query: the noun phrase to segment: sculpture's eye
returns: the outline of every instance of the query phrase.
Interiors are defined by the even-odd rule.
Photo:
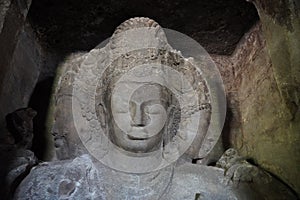
[[[151,114],[155,115],[156,114],[162,114],[162,113],[164,109],[162,105],[158,104],[154,104],[154,105],[147,106],[145,109],[145,111],[147,114]]]

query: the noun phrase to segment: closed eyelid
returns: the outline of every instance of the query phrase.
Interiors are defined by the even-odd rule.
[[[160,104],[160,105],[165,102],[161,100],[149,100],[144,102],[141,104],[142,109],[143,108],[145,108],[147,106],[155,105],[156,104]]]
[[[151,109],[147,109],[147,113],[152,114],[160,114],[164,111],[162,110],[165,110],[161,105],[159,106],[154,106],[152,107],[151,105]]]

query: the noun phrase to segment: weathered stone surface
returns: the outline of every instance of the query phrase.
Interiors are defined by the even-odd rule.
[[[298,145],[300,141],[299,128],[299,111],[295,110],[291,112],[286,100],[294,102],[293,98],[297,98],[299,86],[296,82],[297,78],[287,77],[284,75],[296,76],[298,63],[297,58],[287,55],[290,51],[296,54],[297,48],[291,46],[291,50],[285,49],[284,42],[278,42],[287,37],[280,34],[284,27],[279,28],[275,30],[271,28],[273,22],[266,22],[263,20],[262,25],[258,24],[251,29],[242,39],[235,52],[231,57],[219,56],[213,56],[220,69],[223,79],[225,83],[229,110],[227,115],[230,132],[225,131],[229,129],[226,127],[223,137],[228,144],[234,146],[243,156],[247,156],[260,166],[276,175],[299,193],[299,178],[300,150]],[[289,98],[284,97],[281,85],[286,83],[293,86],[294,95]],[[271,35],[278,35],[277,39],[273,38],[272,42],[268,40]],[[278,76],[284,76],[286,80],[275,78]],[[289,59],[293,59],[291,68],[290,69]],[[297,32],[295,29],[295,32],[287,34],[291,36]],[[269,34],[264,31],[267,27],[269,31]],[[293,44],[297,44],[296,40]]]
[[[73,162],[63,161],[55,163],[41,163],[36,167],[33,168],[31,172],[23,181],[20,185],[16,193],[15,198],[16,199],[65,199],[73,197],[75,199],[74,195],[76,195],[77,199],[90,199],[87,197],[92,197],[93,193],[97,195],[96,191],[101,191],[94,180],[99,177],[95,174],[95,169],[91,161],[88,157],[83,157],[81,158],[76,158]],[[100,178],[98,182],[102,182]]]
[[[268,47],[265,47],[265,40],[260,33],[260,27],[256,26],[242,41],[231,58],[217,56],[216,60],[220,62],[222,72],[226,83],[231,117],[232,117],[229,143],[237,147],[242,154],[252,159],[256,163],[275,174],[300,193],[299,186],[299,150],[298,146],[299,140],[299,94],[299,47],[299,18],[298,11],[299,4],[295,1],[285,1],[271,2],[254,1],[259,11],[263,24],[264,32]],[[15,94],[9,93],[26,81],[20,78],[16,85],[9,85],[7,91],[3,96],[7,99],[2,105],[16,104],[12,108],[3,105],[3,115],[21,106],[26,106],[28,97],[31,92],[36,80],[35,75],[28,89],[20,89],[21,93],[12,100],[10,96]],[[84,149],[68,148],[68,139],[73,144],[79,141],[73,137],[66,139],[63,132],[56,140],[55,144],[61,153],[60,158],[72,157],[84,153]],[[68,189],[72,192],[73,185],[65,181],[61,190],[62,194],[69,195]],[[0,4],[0,8],[4,15],[9,11],[9,1],[3,1],[4,4]],[[14,82],[13,74],[20,74],[19,68],[15,68],[5,81]],[[227,55],[234,45],[224,46]],[[93,35],[86,34],[89,41],[93,41]],[[27,63],[27,58],[16,65]],[[7,40],[12,46],[16,43]],[[56,47],[61,47],[63,43],[59,43]],[[87,48],[84,45],[77,48]],[[217,33],[225,29],[220,28]],[[11,52],[9,47],[6,53]],[[51,23],[45,23],[51,27]],[[212,44],[211,48],[218,44]],[[69,154],[63,155],[66,151]],[[16,33],[14,31],[6,33]],[[270,54],[269,58],[267,50]],[[18,100],[22,100],[21,104]]]
[[[204,75],[198,72],[192,64],[168,44],[163,29],[155,22],[147,18],[134,18],[125,22],[118,27],[108,43],[104,48],[98,49],[93,49],[89,54],[77,55],[69,57],[63,65],[59,68],[49,115],[49,130],[54,136],[57,159],[73,158],[86,152],[82,143],[99,144],[94,140],[100,137],[93,135],[104,130],[105,135],[117,145],[127,150],[133,148],[137,151],[147,151],[144,149],[139,149],[147,147],[146,140],[151,137],[143,138],[140,142],[134,141],[136,147],[130,146],[132,139],[122,138],[117,138],[122,134],[113,122],[117,121],[123,128],[127,123],[129,130],[138,126],[133,124],[125,118],[131,119],[128,115],[119,118],[123,120],[112,120],[112,113],[118,115],[118,109],[113,109],[118,103],[110,105],[110,99],[117,80],[123,75],[137,66],[149,65],[147,70],[152,70],[151,65],[165,65],[184,74],[192,80],[192,86],[195,91],[200,104],[199,107],[191,107],[183,108],[181,115],[189,115],[195,112],[201,112],[201,125],[194,131],[197,135],[195,141],[188,151],[192,158],[198,158],[200,149],[204,157],[211,149],[218,139],[219,135],[212,130],[208,133],[207,129],[210,125],[211,102],[218,102],[213,106],[218,107],[219,102],[212,100],[209,93],[212,89],[208,87]],[[161,88],[163,92],[160,96],[168,107],[168,125],[164,126],[166,134],[175,134],[176,120],[179,121],[176,116],[176,111],[170,112],[169,108],[176,107],[176,94],[171,97],[171,91]],[[177,82],[179,79],[176,75],[172,80],[171,71],[165,72],[161,70],[162,74],[159,74],[167,83],[173,87],[172,83]],[[147,94],[154,89],[153,86],[146,86],[150,89],[143,88],[139,93],[153,100],[157,93]],[[135,84],[134,81],[130,80],[121,80],[123,85]],[[151,133],[150,126],[150,120],[138,124],[147,124],[147,133]],[[156,129],[161,120],[153,121],[151,128]],[[217,107],[214,111],[214,117],[218,118],[212,121],[219,121],[219,117],[215,115],[219,114]],[[117,95],[116,99],[122,99],[127,94],[123,94],[121,89],[121,93]],[[155,138],[155,142],[150,142],[153,144],[160,144],[160,136]],[[137,72],[138,76],[142,76],[144,72]],[[173,92],[181,89],[176,87]],[[103,149],[107,148],[104,141]],[[142,105],[147,107],[148,102]],[[163,136],[163,138],[171,137],[173,136]],[[123,106],[124,102],[119,103]],[[136,115],[131,118],[135,119]],[[208,140],[206,144],[203,143]],[[177,83],[179,85],[183,83]]]
[[[51,200],[60,199],[134,199],[150,199],[148,200],[161,199],[179,200],[186,199],[195,199],[198,195],[202,199],[248,199],[284,199],[291,200],[296,198],[285,186],[267,174],[262,174],[249,182],[242,181],[236,184],[232,184],[228,178],[224,176],[225,170],[218,168],[192,164],[187,163],[182,165],[175,166],[171,166],[159,171],[146,174],[138,174],[134,175],[116,171],[106,167],[99,163],[94,164],[92,160],[86,154],[71,161],[59,161],[46,163],[42,163],[31,170],[30,174],[25,178],[18,188],[16,193],[14,199],[47,199]]]
[[[300,30],[300,17],[299,10],[300,6],[298,1],[288,1],[284,0],[269,7],[265,6],[265,2],[259,1],[255,1],[255,4],[259,12],[263,26],[263,32],[267,42],[268,52],[272,60],[274,74],[280,93],[282,99],[287,107],[287,114],[290,115],[288,120],[294,121],[295,120],[299,120],[299,101],[300,91],[299,87],[300,83],[300,60],[299,56],[300,52],[299,48],[300,42],[299,36]]]
[[[33,152],[29,150],[31,147],[33,135],[33,125],[32,120],[36,114],[34,110],[30,108],[23,108],[11,113],[7,117],[7,123],[10,133],[11,134],[7,135],[6,141],[1,141],[0,146],[0,189],[0,194],[3,199],[9,199],[13,196],[14,191],[23,178],[28,174],[32,166],[36,164],[37,160]]]
[[[201,100],[209,104],[210,94],[203,81],[202,77],[192,70],[193,66],[188,63],[168,45],[164,33],[157,23],[147,18],[134,18],[125,22],[118,27],[107,45],[103,48],[92,50],[89,54],[75,55],[61,67],[52,104],[49,121],[54,135],[57,154],[58,159],[77,157],[72,161],[64,161],[49,163],[36,167],[20,186],[16,194],[15,199],[26,199],[26,194],[31,194],[36,198],[57,199],[61,198],[136,199],[192,199],[196,198],[209,199],[257,199],[261,198],[282,199],[296,199],[293,193],[284,185],[267,173],[247,162],[244,157],[239,156],[236,150],[230,149],[225,153],[217,163],[220,168],[197,165],[189,163],[195,154],[185,154],[185,159],[177,157],[178,162],[161,167],[162,162],[157,166],[149,161],[157,161],[151,157],[146,157],[153,153],[160,141],[177,133],[164,132],[164,138],[154,138],[154,143],[148,135],[144,136],[144,132],[129,132],[133,129],[127,130],[127,125],[132,126],[146,127],[152,123],[159,128],[164,120],[163,116],[157,123],[151,118],[152,122],[142,121],[144,116],[137,106],[154,98],[159,101],[168,95],[166,91],[150,84],[136,88],[131,85],[130,80],[137,81],[136,76],[141,77],[146,81],[145,71],[129,71],[132,67],[150,63],[154,66],[156,60],[168,64],[180,72],[186,65],[193,73],[188,70],[183,72],[192,79],[193,84],[198,83],[204,85],[200,88],[194,87]],[[234,63],[231,70],[237,70],[241,67],[248,67],[248,60],[244,60],[246,53],[251,58],[257,58],[262,43],[259,37],[260,27],[258,24],[240,45],[240,49],[230,58],[214,57],[223,64]],[[87,156],[76,157],[86,150],[80,152],[75,145],[80,145],[81,140],[89,152],[103,163],[93,161]],[[182,115],[186,115],[190,112],[195,112],[194,108],[184,107],[180,110]],[[107,136],[115,146],[110,146],[107,140],[102,140],[102,130]],[[207,145],[203,139],[203,131],[197,141],[203,141],[199,147]],[[39,183],[50,179],[55,185],[49,187],[47,182]],[[121,101],[127,95],[131,95],[130,101]],[[238,80],[243,80],[243,75],[237,72]],[[204,111],[209,111],[211,107],[202,105]],[[251,44],[256,45],[254,49],[246,49]],[[205,123],[211,122],[206,114]],[[117,88],[118,80],[123,84]],[[164,100],[172,105],[174,101]],[[145,168],[145,172],[141,173],[141,168]],[[162,154],[166,159],[169,154]],[[229,73],[223,69],[222,74]],[[135,142],[136,137],[142,141]],[[112,67],[105,68],[109,63]],[[142,34],[144,40],[139,40]],[[162,114],[156,110],[157,115]],[[121,129],[117,130],[115,124]],[[171,121],[173,116],[168,116]],[[146,132],[151,135],[151,130]],[[129,156],[137,156],[133,159]],[[154,165],[156,170],[151,169]],[[128,116],[129,111],[133,113]],[[166,73],[164,77],[170,74]],[[213,140],[218,138],[209,138]]]
[[[0,2],[0,34],[2,31],[3,25],[5,21],[6,14],[10,6],[11,2],[11,0],[4,0]]]
[[[299,145],[300,139],[300,75],[300,23],[300,15],[299,11],[300,7],[299,1],[295,0],[289,1],[285,0],[274,3],[274,4],[269,1],[254,0],[255,4],[262,22],[263,32],[267,45],[268,53],[271,58],[273,71],[275,80],[277,86],[276,91],[273,96],[265,97],[265,101],[270,101],[279,106],[276,110],[277,115],[270,117],[263,115],[264,119],[262,121],[264,126],[273,128],[268,134],[267,138],[271,137],[274,142],[270,142],[266,147],[259,148],[259,150],[251,152],[265,167],[282,178],[292,187],[297,191],[300,196],[300,176],[299,172],[300,160],[300,149]],[[269,107],[269,112],[265,112],[268,116],[271,110],[275,111],[275,107]],[[280,155],[276,159],[272,159],[272,155]]]
[[[28,102],[38,80],[40,69],[43,63],[41,47],[37,43],[33,34],[31,31],[30,26],[24,30],[22,30],[20,34],[17,38],[16,47],[11,55],[11,59],[9,63],[5,69],[1,67],[1,70],[4,70],[1,74],[3,78],[1,86],[2,87],[1,92],[0,102],[1,102],[0,128],[4,133],[5,127],[5,115],[19,108],[26,107],[28,106]],[[7,45],[4,43],[0,43],[4,46]]]
[[[21,1],[15,0],[17,1],[1,1],[1,15],[0,20],[1,24],[0,39],[0,53],[1,57],[0,62],[0,105],[1,103],[0,112],[0,128],[1,132],[0,136],[0,140],[3,140],[6,136],[5,119],[5,115],[19,108],[26,107],[28,106],[29,99],[32,92],[38,79],[39,71],[42,64],[41,54],[41,48],[38,44],[29,26],[25,24],[26,17],[32,0]]]
[[[47,125],[48,133],[50,132],[53,134],[48,134],[48,138],[49,144],[54,144],[55,148],[53,150],[53,146],[49,146],[48,150],[45,157],[46,160],[57,159],[64,159],[73,158],[77,156],[88,152],[84,148],[78,135],[75,130],[73,118],[70,116],[70,112],[72,109],[72,101],[73,85],[74,79],[82,62],[86,57],[86,53],[79,53],[70,56],[59,66],[57,70],[56,79],[53,86],[53,93],[57,95],[52,95],[49,109],[48,114]],[[54,138],[54,142],[49,142],[53,140]]]
[[[14,145],[0,145],[1,154],[0,155],[0,185],[1,187],[0,192],[1,198],[6,199],[10,199],[13,195],[16,188],[22,180],[29,172],[32,167],[37,164],[37,160],[32,151],[24,149],[18,148]]]
[[[32,169],[31,173],[28,175],[20,185],[15,195],[14,199],[44,199],[48,200],[63,199],[129,199],[147,199],[151,200],[156,199],[165,192],[173,172],[171,167],[161,171],[142,175],[136,175],[119,172],[106,167],[99,163],[95,165],[87,154],[70,161],[62,161],[43,163]]]
[[[20,109],[9,114],[6,117],[8,131],[10,132],[14,139],[14,143],[20,148],[29,149],[32,147],[33,131],[33,118],[36,116],[37,112],[30,108],[23,108],[25,109]]]
[[[227,150],[226,150],[224,154],[222,155],[220,159],[216,164],[216,166],[224,169],[224,174],[228,179],[228,180],[234,182],[232,183],[248,182],[252,182],[264,184],[264,183],[268,183],[272,180],[271,176],[262,170],[246,161],[246,158],[239,155],[236,149],[231,148]]]
[[[195,165],[187,163],[183,165],[176,168],[174,174],[170,190],[168,192],[162,199],[166,199],[170,200],[175,199],[198,199],[203,199],[208,200],[215,199],[219,200],[228,199],[248,199],[246,200],[255,199],[287,199],[297,199],[297,197],[284,185],[273,178],[268,183],[262,180],[266,177],[261,177],[254,181],[249,183],[245,182],[240,182],[236,184],[231,183],[224,175],[225,171],[218,168],[199,165]],[[271,176],[266,174],[265,176]]]

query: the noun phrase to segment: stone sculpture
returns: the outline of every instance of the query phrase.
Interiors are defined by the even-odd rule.
[[[6,117],[6,121],[7,127],[9,131],[7,137],[7,142],[0,142],[0,148],[1,152],[0,157],[0,195],[2,199],[9,199],[12,197],[15,190],[18,185],[22,180],[29,172],[31,168],[38,163],[38,161],[34,154],[30,149],[32,144],[33,134],[33,118],[36,116],[37,112],[31,108],[22,108],[10,113]]]
[[[38,113],[34,110],[30,108],[25,108],[14,111],[14,112],[7,115],[6,118],[7,123],[7,127],[9,131],[12,135],[14,137],[15,143],[17,146],[25,149],[30,149],[32,145],[33,133],[33,119],[36,115]]]
[[[62,161],[43,163],[34,168],[21,184],[14,199],[163,199],[258,199],[267,196],[295,198],[292,193],[276,180],[271,178],[261,179],[241,179],[238,186],[231,184],[232,179],[224,176],[225,169],[209,166],[192,164],[192,160],[205,158],[217,142],[220,134],[219,125],[223,122],[218,118],[225,112],[215,92],[219,88],[212,83],[215,75],[204,69],[213,63],[205,56],[187,58],[169,44],[164,30],[153,20],[146,18],[133,18],[122,23],[116,30],[111,38],[88,53],[73,56],[60,68],[49,120],[54,137],[56,154],[54,158]],[[271,188],[278,188],[270,194],[265,191]],[[219,93],[219,98],[225,98]],[[221,160],[219,165],[223,167]]]
[[[97,89],[97,94],[87,94],[95,97],[95,100],[98,105],[92,114],[91,109],[94,105],[88,105],[89,102],[80,103],[82,115],[84,115],[85,121],[90,119],[100,121],[101,127],[109,137],[114,137],[112,141],[117,142],[121,142],[127,139],[117,140],[114,133],[121,131],[117,126],[111,124],[113,116],[109,116],[115,111],[109,112],[110,106],[110,99],[106,96],[111,94],[116,80],[127,71],[136,66],[150,64],[159,65],[163,64],[170,65],[176,70],[180,70],[188,76],[195,79],[193,87],[195,87],[199,96],[198,108],[186,108],[189,109],[202,110],[203,119],[201,123],[208,123],[201,125],[202,130],[199,130],[198,139],[198,144],[193,145],[194,149],[190,149],[190,154],[195,154],[191,157],[197,158],[200,147],[200,144],[205,137],[210,119],[210,99],[208,89],[204,79],[197,71],[195,67],[168,44],[167,40],[162,28],[155,21],[144,18],[138,18],[125,22],[117,28],[108,45],[101,49],[94,49],[88,54],[82,55],[74,59],[62,66],[55,96],[54,94],[53,113],[54,119],[49,120],[54,123],[51,126],[55,139],[56,153],[58,159],[73,158],[86,152],[82,145],[76,145],[82,141],[78,137],[77,130],[72,118],[70,119],[72,101],[73,91],[77,89],[73,87],[74,83],[74,77],[79,76],[82,82],[78,87],[88,86],[90,83],[84,83],[95,79],[100,79],[97,87],[86,89],[87,90]],[[163,94],[168,100],[169,108],[168,119],[172,119],[171,115],[176,115],[175,97],[170,98],[171,91],[165,88],[164,91],[170,94]],[[88,74],[88,69],[94,70],[100,67],[99,71],[103,70],[110,63],[111,63],[107,70],[102,72],[104,73],[101,78],[94,75],[92,71]],[[147,41],[143,38],[138,46],[133,43],[136,35],[140,35],[144,37],[148,35]],[[212,147],[218,136],[216,137],[211,137]],[[147,91],[147,87],[152,88],[155,86],[145,86],[141,90]],[[165,81],[176,81],[177,75],[171,80],[162,80]],[[86,94],[78,92],[81,99]],[[128,86],[133,84],[130,82],[124,83]],[[127,122],[124,121],[119,123],[126,125]],[[123,102],[118,102],[115,106],[117,110],[118,104]],[[75,71],[82,71],[81,75]],[[184,71],[185,67],[190,69]],[[103,62],[101,66],[98,62]],[[154,69],[149,68],[149,72]],[[157,100],[161,99],[158,95]],[[145,73],[140,71],[136,73]],[[151,95],[156,94],[154,91]],[[168,109],[166,106],[163,110]],[[162,73],[160,76],[166,75]],[[122,110],[126,110],[125,106]],[[130,34],[132,38],[129,39]],[[139,32],[133,33],[138,30]],[[83,137],[89,137],[80,135]]]

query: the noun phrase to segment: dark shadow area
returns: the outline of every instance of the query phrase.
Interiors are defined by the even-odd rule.
[[[256,166],[262,169],[263,170],[264,170],[268,173],[275,179],[285,186],[285,187],[289,189],[292,194],[299,200],[300,200],[300,197],[294,189],[288,184],[284,181],[277,175],[269,171],[258,166]]]
[[[227,103],[227,107],[225,120],[221,135],[222,139],[223,147],[225,150],[231,147],[230,140],[230,127],[231,129],[230,125],[232,121],[233,117],[233,114],[230,107],[229,107]]]
[[[1,141],[0,146],[0,196],[2,200],[8,199],[12,199],[13,194],[17,187],[20,183],[29,173],[31,168],[36,164],[36,160],[33,153],[30,150],[32,142],[33,132],[33,125],[32,120],[36,115],[36,111],[30,108],[21,108],[6,115],[6,127],[8,131],[6,136],[8,140],[5,142]]]
[[[52,87],[53,82],[53,78],[49,78],[45,80],[38,83],[37,84],[32,95],[30,99],[29,106],[30,107],[37,111],[37,115],[33,120],[34,127],[33,131],[34,135],[33,139],[32,150],[36,156],[36,157],[41,160],[44,156],[44,152],[45,154],[47,146],[46,143],[46,137],[45,133],[46,129],[46,122],[48,107],[50,102]]]
[[[33,0],[29,13],[29,20],[38,36],[41,41],[47,48],[65,55],[71,52],[91,50],[93,48],[105,39],[111,36],[114,30],[120,23],[132,17],[148,17],[157,21],[162,27],[172,29],[188,35],[200,43],[209,53],[230,55],[240,39],[258,19],[257,12],[253,4],[245,1],[237,0],[207,0],[203,1],[183,0],[167,0],[163,1],[159,0],[131,0],[127,1],[117,0]]]
[[[7,181],[7,175],[10,170],[10,167],[13,163],[16,156],[16,153],[15,146],[11,145],[2,145],[1,143],[0,148],[0,152],[1,150],[0,157],[0,193],[1,199],[10,199],[10,195],[14,192],[12,191],[17,187],[15,186],[11,187],[7,186],[9,185]]]

